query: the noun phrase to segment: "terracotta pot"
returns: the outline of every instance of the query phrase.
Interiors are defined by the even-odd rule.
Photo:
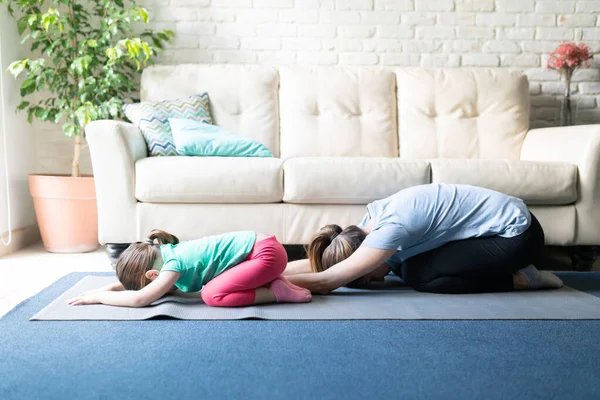
[[[93,177],[82,177],[74,178],[70,176],[29,175],[30,192],[34,201],[34,205],[43,243],[47,251],[58,253],[76,253],[93,251],[99,247],[98,238],[98,222],[95,189]]]

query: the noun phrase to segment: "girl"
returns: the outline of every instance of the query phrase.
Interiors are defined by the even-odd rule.
[[[315,293],[325,294],[343,285],[366,284],[375,280],[381,280],[391,271],[400,276],[409,285],[418,291],[438,293],[473,293],[506,291],[520,289],[560,288],[563,282],[551,273],[537,270],[532,264],[537,261],[544,246],[544,233],[537,219],[531,214],[522,200],[487,189],[466,185],[429,184],[405,189],[385,199],[367,205],[367,213],[360,224],[343,229],[337,225],[326,225],[314,236],[307,248],[308,259],[290,263],[285,273],[290,281]]]
[[[177,289],[188,297],[198,297],[198,290],[206,305],[228,307],[277,302],[309,302],[312,296],[308,290],[295,286],[281,276],[287,262],[287,255],[283,247],[274,236],[258,234],[254,232],[234,232],[180,243],[177,237],[160,230],[153,230],[144,242],[133,243],[119,257],[116,267],[116,272],[119,282],[95,291],[85,293],[68,301],[71,305],[94,304],[99,303],[118,306],[139,307],[147,306],[167,293]]]

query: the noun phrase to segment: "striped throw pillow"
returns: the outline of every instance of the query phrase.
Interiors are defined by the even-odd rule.
[[[124,105],[123,110],[128,119],[139,127],[146,141],[151,156],[175,156],[177,153],[170,127],[169,118],[183,118],[212,124],[212,121],[209,110],[209,98],[207,92],[181,99],[167,101],[145,102]]]

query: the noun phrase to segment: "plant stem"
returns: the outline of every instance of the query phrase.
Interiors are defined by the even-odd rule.
[[[71,173],[72,177],[80,177],[80,168],[81,148],[81,135],[79,135],[74,137],[74,154],[72,164],[72,169]]]
[[[74,144],[74,156],[72,162],[72,169],[71,173],[73,177],[80,177],[80,167],[81,141],[81,134],[79,134],[75,137]],[[74,27],[75,18],[74,15],[73,3],[69,1],[69,18],[71,25],[72,31],[70,35],[70,40],[72,49],[77,49],[77,42],[76,31]],[[76,71],[72,69],[73,73],[72,74],[74,91],[74,95],[72,107],[73,113],[77,110],[78,97],[77,86],[77,80]],[[73,60],[71,60],[67,64],[68,70]],[[75,115],[73,116],[73,123],[77,123]]]

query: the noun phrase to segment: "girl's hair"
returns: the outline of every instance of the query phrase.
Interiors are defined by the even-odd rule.
[[[120,255],[115,268],[118,279],[126,290],[139,290],[151,282],[145,275],[148,270],[151,270],[160,250],[156,244],[160,245],[168,243],[175,244],[179,244],[179,239],[173,235],[161,230],[153,229],[145,241],[133,243]]]
[[[312,272],[321,272],[351,256],[365,239],[366,235],[363,230],[354,225],[352,225],[344,229],[334,223],[323,227],[314,235],[306,249],[307,254],[310,261]]]

